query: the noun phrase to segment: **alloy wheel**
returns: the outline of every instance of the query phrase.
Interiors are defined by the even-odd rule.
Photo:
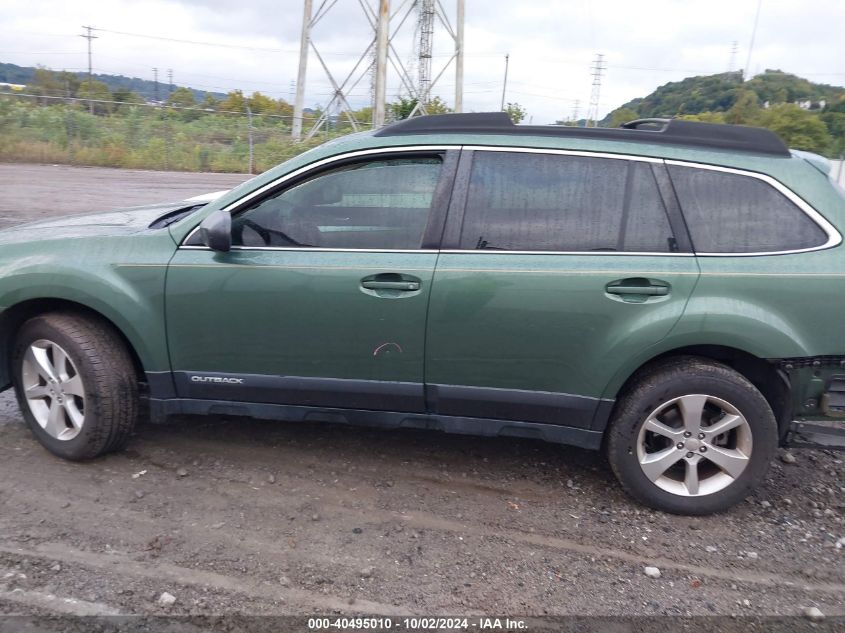
[[[85,391],[82,379],[75,365],[63,348],[54,342],[44,339],[39,339],[30,344],[23,357],[22,372],[23,394],[30,411],[38,424],[50,436],[56,439],[65,441],[74,439],[81,431],[85,421]]]
[[[750,462],[752,450],[752,432],[747,420],[735,406],[717,397],[701,394],[691,394],[675,398],[660,405],[648,416],[639,433],[637,443],[637,455],[640,466],[646,477],[662,490],[681,496],[701,496],[716,493],[731,485],[745,470]]]

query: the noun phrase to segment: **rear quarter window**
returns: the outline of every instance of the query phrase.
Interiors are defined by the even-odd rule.
[[[669,165],[670,174],[689,229],[695,251],[699,253],[761,253],[800,250],[823,246],[829,237],[816,222],[778,190],[758,178],[701,168]]]

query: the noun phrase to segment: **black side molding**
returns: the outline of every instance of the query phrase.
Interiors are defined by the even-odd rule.
[[[459,434],[493,437],[499,436],[540,439],[547,442],[571,445],[594,450],[600,448],[603,434],[600,432],[557,425],[492,419],[351,409],[345,409],[213,400],[179,399],[160,400],[150,399],[150,411],[153,422],[162,422],[167,416],[180,414],[201,415],[224,415],[296,422],[323,422],[395,429],[424,429]]]

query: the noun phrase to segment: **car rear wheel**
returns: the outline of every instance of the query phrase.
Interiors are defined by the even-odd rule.
[[[15,342],[12,361],[16,395],[24,417],[37,439],[51,452],[66,459],[77,460],[89,459],[123,447],[131,434],[137,417],[138,405],[137,377],[131,357],[118,334],[106,322],[69,313],[51,313],[32,318],[21,327]]]
[[[756,387],[740,374],[725,365],[707,360],[687,356],[645,370],[619,400],[609,431],[607,447],[610,464],[624,488],[638,500],[654,508],[680,514],[706,514],[725,510],[742,500],[762,481],[777,445],[777,426],[771,407]]]

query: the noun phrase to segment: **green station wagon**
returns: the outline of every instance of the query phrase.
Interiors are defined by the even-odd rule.
[[[45,448],[67,459],[90,459],[126,444],[145,398],[153,421],[174,414],[218,414],[428,429],[467,434],[528,437],[605,451],[622,486],[641,502],[674,513],[702,514],[730,508],[760,483],[779,444],[835,440],[845,409],[845,197],[829,178],[824,158],[792,151],[768,130],[670,120],[639,120],[616,129],[513,125],[504,113],[420,117],[327,143],[256,177],[208,204],[186,202],[41,222],[0,231],[0,387],[14,386],[25,420]]]

